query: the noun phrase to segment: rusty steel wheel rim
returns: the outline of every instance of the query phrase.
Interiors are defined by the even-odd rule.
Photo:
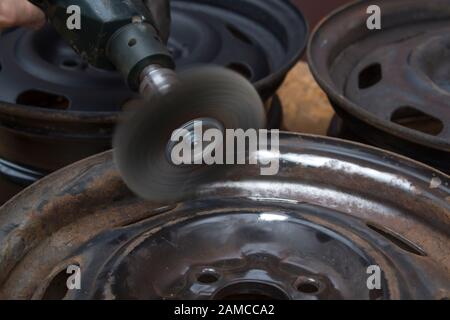
[[[257,166],[231,166],[222,180],[215,183],[199,186],[195,199],[163,207],[137,199],[124,185],[114,165],[111,152],[89,158],[51,175],[23,191],[0,209],[0,294],[1,298],[132,299],[221,299],[236,298],[311,299],[442,299],[450,297],[450,177],[416,162],[378,149],[334,139],[285,133],[280,138],[280,173],[273,177],[261,177]],[[67,265],[79,265],[82,273],[82,290],[68,291],[57,282]],[[365,286],[366,267],[377,264],[383,272],[382,290],[369,291]]]
[[[314,31],[309,43],[308,56],[311,70],[319,85],[324,89],[337,113],[351,130],[362,141],[400,153],[431,165],[448,173],[450,158],[450,87],[448,50],[450,38],[448,37],[450,13],[448,0],[421,1],[417,0],[377,1],[358,1],[341,8],[331,14]],[[381,10],[381,30],[369,30],[365,24],[368,18],[367,9],[369,5],[378,5]]]

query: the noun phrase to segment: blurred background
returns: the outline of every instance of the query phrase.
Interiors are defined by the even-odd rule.
[[[334,111],[329,103],[326,95],[319,87],[313,78],[306,62],[306,51],[303,59],[304,61],[299,62],[290,72],[278,93],[282,103],[284,115],[283,119],[282,129],[289,131],[308,133],[313,134],[326,135],[332,119],[334,115]],[[302,11],[306,18],[310,28],[310,34],[314,27],[326,16],[338,7],[354,1],[355,0],[291,0]]]
[[[306,17],[311,28],[313,28],[322,18],[328,14],[333,10],[342,5],[354,1],[348,0],[290,0],[294,3],[300,8]]]

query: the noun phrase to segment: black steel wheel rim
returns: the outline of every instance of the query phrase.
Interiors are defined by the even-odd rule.
[[[427,59],[446,51],[442,45],[446,43],[446,32],[450,15],[448,1],[438,0],[424,2],[412,0],[386,1],[381,0],[373,2],[365,1],[354,2],[335,11],[316,28],[309,42],[308,55],[311,70],[318,83],[326,92],[339,115],[351,124],[354,119],[366,124],[365,128],[370,132],[370,126],[385,136],[385,140],[391,137],[407,144],[433,149],[448,154],[450,150],[450,122],[448,118],[448,94],[447,82],[437,70],[425,65]],[[415,110],[441,123],[442,127],[434,133],[412,128],[400,123],[397,118],[411,110]],[[374,4],[380,6],[382,15],[382,31],[369,31],[365,23],[369,16],[366,12],[368,6]],[[435,63],[442,61],[442,70],[446,70],[445,60],[434,58]],[[375,97],[369,94],[373,90],[379,90]],[[381,102],[386,102],[383,108],[377,108]],[[429,49],[422,48],[425,44],[429,44]],[[364,75],[381,75],[372,78]],[[346,26],[341,28],[336,28],[336,24]],[[345,20],[353,23],[342,24]],[[404,90],[396,90],[403,86]],[[429,104],[426,109],[426,100]]]
[[[169,40],[169,46],[177,59],[177,65],[182,68],[186,65],[190,65],[199,61],[211,63],[227,67],[238,72],[252,82],[264,99],[271,97],[281,84],[287,73],[300,59],[306,45],[308,33],[308,25],[303,15],[290,1],[284,0],[257,1],[245,0],[238,3],[225,0],[197,0],[191,1],[178,0],[172,1],[173,13],[173,20],[182,22],[174,23],[172,29],[173,38]],[[209,43],[211,47],[204,49],[203,43]],[[188,38],[184,37],[188,29],[190,33]],[[227,49],[223,50],[221,47],[232,48],[231,52]]]

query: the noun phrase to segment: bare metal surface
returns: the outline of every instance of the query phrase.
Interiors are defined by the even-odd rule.
[[[345,271],[338,268],[360,254],[364,261],[379,265],[383,269],[384,289],[375,298],[392,299],[408,298],[442,299],[450,296],[450,177],[410,160],[376,149],[332,139],[283,133],[281,137],[281,169],[277,177],[261,178],[258,166],[232,166],[218,183],[199,185],[192,200],[164,207],[137,199],[124,185],[113,163],[111,153],[102,154],[85,160],[45,178],[0,208],[0,298],[42,298],[53,278],[69,264],[76,263],[82,267],[84,291],[69,292],[66,298],[93,298],[156,297],[147,281],[164,290],[159,293],[168,298],[186,297],[184,289],[170,285],[172,279],[193,285],[190,277],[199,265],[192,262],[182,272],[178,267],[193,259],[207,268],[209,261],[226,259],[227,254],[244,253],[241,260],[249,271],[244,277],[234,263],[221,274],[228,280],[209,286],[215,289],[211,297],[228,291],[224,289],[235,279],[247,281],[261,279],[273,289],[274,283],[291,298],[306,298],[292,293],[292,278],[278,274],[273,268],[280,263],[285,266],[289,255],[288,273],[312,277],[329,289],[308,298],[348,298],[361,291],[361,298],[374,298],[362,291],[360,282],[345,278]],[[233,238],[224,238],[220,245],[206,240],[191,248],[188,241],[179,242],[184,236],[215,221],[223,228],[202,235],[218,240],[216,235],[229,233]],[[348,248],[335,265],[323,257],[333,257],[328,245]],[[141,267],[157,271],[165,262],[168,273],[147,273],[149,278],[142,278]],[[95,275],[109,270],[114,277],[114,286],[108,281]],[[153,255],[160,246],[152,246],[153,241],[167,247],[167,254]],[[233,216],[227,228],[220,221],[225,213]],[[290,249],[289,241],[298,241],[298,251]],[[334,240],[330,242],[316,232],[328,234]],[[127,289],[121,285],[128,281],[136,284]],[[316,253],[313,242],[323,249]],[[289,251],[279,251],[280,243]],[[257,270],[269,276],[262,279]],[[283,238],[295,230],[289,240]],[[270,152],[259,156],[274,157]],[[153,283],[148,279],[160,275]],[[128,276],[123,273],[127,268],[130,272]],[[128,259],[137,259],[134,264]]]
[[[141,82],[139,90],[142,96],[148,99],[155,94],[164,94],[168,93],[173,86],[178,83],[177,77],[175,71],[167,68],[163,68],[157,65],[149,65],[141,72],[140,78]]]

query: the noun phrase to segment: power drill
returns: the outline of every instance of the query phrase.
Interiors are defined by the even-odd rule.
[[[93,66],[103,69],[116,69],[120,71],[132,90],[147,93],[167,90],[172,82],[177,81],[173,70],[174,62],[164,43],[167,39],[170,26],[170,8],[168,0],[153,0],[145,2],[141,0],[102,1],[98,0],[29,0],[44,11],[54,27],[62,37],[79,55]],[[81,24],[80,29],[69,29],[67,22],[70,15],[67,10],[75,4],[79,9]]]
[[[115,161],[123,179],[130,189],[143,198],[161,203],[183,200],[194,194],[197,186],[203,183],[208,183],[223,174],[222,168],[211,166],[175,166],[168,155],[175,143],[170,139],[176,129],[182,128],[190,134],[189,138],[193,145],[203,137],[197,137],[193,123],[198,123],[206,129],[214,128],[223,132],[227,129],[259,129],[265,127],[266,123],[263,105],[258,94],[252,85],[240,75],[224,68],[214,67],[201,67],[177,74],[174,70],[175,64],[166,46],[170,25],[170,0],[76,0],[29,0],[34,4],[41,8],[64,40],[83,58],[97,68],[119,70],[131,89],[140,92],[144,99],[140,100],[137,111],[118,126],[113,142]],[[69,28],[67,22],[74,4],[78,7],[81,20],[80,29]]]

